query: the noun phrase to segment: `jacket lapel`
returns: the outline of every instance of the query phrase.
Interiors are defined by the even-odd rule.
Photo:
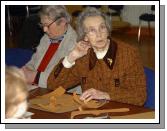
[[[113,68],[115,61],[117,49],[117,45],[114,41],[110,40],[110,45],[108,50],[107,53],[103,59],[107,65],[110,69],[114,69]]]
[[[90,49],[90,53],[89,56],[90,54],[89,59],[89,70],[92,70],[94,67],[97,61],[97,58],[95,53],[93,49],[93,48]]]

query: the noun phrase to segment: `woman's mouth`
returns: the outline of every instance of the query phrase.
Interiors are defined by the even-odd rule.
[[[99,40],[96,42],[100,43],[104,41],[103,40]]]

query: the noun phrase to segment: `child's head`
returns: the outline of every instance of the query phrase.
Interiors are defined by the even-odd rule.
[[[25,77],[22,71],[16,67],[6,67],[5,76],[5,116],[7,119],[10,118],[19,118],[26,112],[27,108],[27,98],[28,94],[26,80],[25,82]]]

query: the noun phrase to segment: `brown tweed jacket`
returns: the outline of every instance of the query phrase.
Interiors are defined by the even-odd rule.
[[[62,85],[65,89],[73,87],[79,84],[81,84],[83,92],[84,91],[90,88],[94,88],[101,91],[109,93],[111,100],[114,101],[125,103],[142,106],[146,99],[146,82],[143,68],[139,53],[137,49],[129,45],[117,40],[111,40],[109,49],[107,53],[103,59],[99,60],[94,53],[93,49],[89,49],[88,54],[85,56],[77,60],[75,65],[68,69],[63,67],[62,60],[59,63],[53,70],[50,75],[48,79],[48,88],[53,90]]]

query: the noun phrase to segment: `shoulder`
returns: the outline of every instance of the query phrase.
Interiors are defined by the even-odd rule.
[[[77,42],[76,43],[77,35],[74,29],[69,25],[68,24],[68,29],[66,34],[61,44],[64,45],[62,46],[68,50],[72,50],[70,49],[74,48],[74,46],[75,46]]]
[[[67,32],[67,36],[70,36],[68,37],[76,40],[77,36],[77,34],[73,28],[72,28],[70,24],[68,26]]]
[[[131,45],[128,43],[114,38],[110,39],[112,40],[112,42],[116,43],[117,47],[117,53],[121,54],[125,54],[138,53],[138,48],[135,46]]]
[[[41,39],[39,45],[37,46],[37,50],[38,54],[40,52],[42,52],[42,53],[46,51],[49,45],[49,37],[45,34]]]
[[[49,44],[49,38],[47,34],[44,34],[41,39],[40,42],[39,46],[40,45],[44,45]]]

